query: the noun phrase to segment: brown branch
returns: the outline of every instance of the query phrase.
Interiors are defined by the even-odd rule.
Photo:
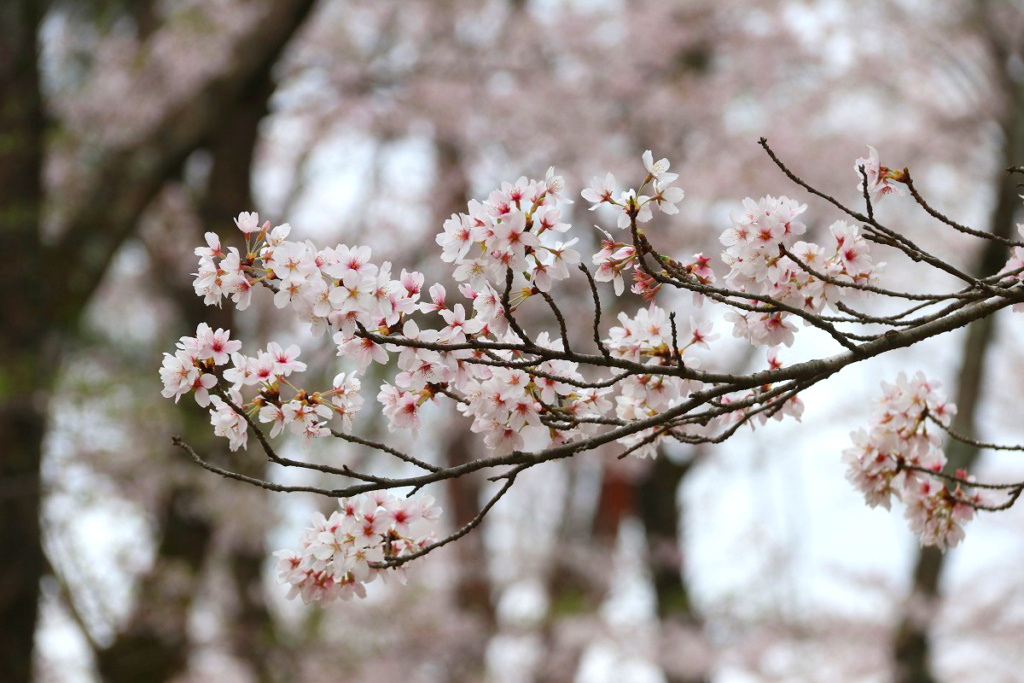
[[[578,268],[586,275],[589,284],[594,305],[593,336],[595,344],[606,359],[611,356],[601,337],[600,330],[600,325],[602,313],[599,292],[593,276],[585,264],[581,263]]]
[[[909,169],[903,168],[904,181],[911,195],[920,206],[932,217],[962,233],[991,241],[996,241],[1008,247],[1022,247],[1024,243],[1006,238],[989,232],[972,229],[949,218],[932,207],[928,203],[917,191],[910,174]]]
[[[924,414],[928,419],[939,427],[955,440],[978,449],[984,449],[1000,451],[1024,451],[1024,445],[1010,445],[989,443],[980,441],[966,436],[955,431],[949,426],[936,419],[929,411]]]
[[[556,319],[559,326],[560,336],[562,340],[564,350],[571,352],[568,333],[565,319],[561,311],[558,307],[553,298],[546,292],[540,291],[541,296],[544,298]]]
[[[525,344],[527,348],[535,348],[536,346],[526,333],[520,326],[514,317],[510,303],[510,294],[514,278],[514,274],[511,268],[506,268],[505,288],[501,296],[501,300],[507,322],[513,331]]]
[[[868,238],[901,250],[914,261],[923,261],[960,279],[976,287],[983,288],[986,287],[976,279],[922,249],[907,238],[885,227],[876,221],[868,198],[868,205],[871,216],[866,216],[847,207],[829,195],[814,188],[793,173],[776,155],[768,144],[767,139],[762,137],[759,142],[779,169],[789,178],[810,193],[827,201],[857,220],[865,224],[870,228],[864,232]],[[879,232],[885,239],[878,237]]]
[[[899,465],[898,469],[913,471],[931,476],[953,484],[962,485],[973,488],[1008,492],[1008,499],[999,505],[990,505],[973,501],[957,496],[953,493],[947,491],[947,495],[956,502],[966,505],[975,509],[993,512],[1006,510],[1013,506],[1024,490],[1024,482],[1008,484],[991,484],[969,481],[958,476],[898,461]]]
[[[363,438],[355,435],[332,429],[331,432],[332,436],[346,441],[376,449],[389,454],[401,460],[414,465],[431,472],[439,472],[442,468],[423,461],[402,452],[383,443]]]

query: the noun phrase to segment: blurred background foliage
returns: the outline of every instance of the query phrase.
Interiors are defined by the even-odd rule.
[[[285,602],[271,575],[269,552],[290,545],[319,500],[270,496],[201,472],[170,447],[170,434],[179,434],[215,461],[285,482],[299,476],[267,466],[255,452],[230,454],[195,405],[172,406],[158,396],[159,354],[203,320],[257,342],[305,338],[260,301],[248,315],[204,307],[191,290],[192,250],[209,230],[231,239],[233,215],[249,209],[316,241],[370,244],[376,257],[442,279],[433,237],[446,217],[500,182],[558,167],[574,195],[598,173],[637,178],[644,149],[671,160],[687,193],[680,215],[653,227],[663,251],[713,253],[730,210],[746,195],[797,193],[755,145],[761,134],[807,179],[854,202],[853,160],[874,144],[888,166],[909,166],[937,207],[958,220],[1007,235],[1014,229],[1019,192],[1002,170],[1024,162],[1024,12],[1020,3],[977,0],[599,0],[50,0],[0,2],[0,226],[9,255],[0,334],[0,681],[666,681],[1024,681],[1021,516],[1013,512],[976,521],[965,544],[947,556],[918,551],[898,516],[868,511],[842,480],[839,453],[864,418],[880,378],[927,363],[960,405],[958,431],[1019,440],[1019,322],[990,319],[928,347],[859,368],[809,398],[803,425],[772,426],[714,449],[668,449],[654,462],[583,458],[527,475],[478,532],[418,563],[410,587],[376,586],[366,601],[317,609]],[[885,207],[892,224],[978,272],[992,272],[1005,260],[896,205]],[[476,457],[482,446],[462,423],[440,412],[414,445],[424,458],[453,463]],[[453,528],[473,517],[488,484],[466,477],[435,491]],[[377,457],[347,446],[293,446],[301,457],[336,463]],[[304,359],[328,379],[341,369],[331,347],[304,346]],[[737,370],[764,365],[763,357],[738,348],[710,363]],[[577,201],[574,230],[591,254],[599,236]],[[985,457],[979,473],[993,478],[1022,470],[1012,458]],[[812,200],[808,225],[819,233],[837,216]],[[370,434],[382,432],[369,399],[358,426]],[[574,280],[558,297],[587,296]],[[962,450],[949,457],[967,465],[979,454]],[[896,262],[892,278],[915,277]],[[584,327],[589,311],[572,307]]]

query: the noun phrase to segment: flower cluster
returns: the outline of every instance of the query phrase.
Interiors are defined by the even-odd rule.
[[[648,174],[638,190],[632,189],[621,191],[616,198],[616,180],[610,172],[604,178],[594,177],[590,188],[584,189],[581,194],[584,199],[590,202],[592,211],[605,204],[615,208],[617,213],[617,227],[621,229],[629,228],[631,224],[631,217],[635,215],[637,222],[649,222],[653,216],[651,205],[655,205],[664,213],[672,215],[679,212],[677,205],[684,197],[683,189],[671,186],[678,178],[678,174],[669,172],[670,164],[668,160],[663,158],[655,163],[651,150],[646,150],[642,157],[643,162]],[[651,195],[641,194],[649,184]]]
[[[726,247],[722,260],[731,268],[724,281],[731,289],[767,297],[811,314],[820,314],[828,304],[853,291],[842,286],[849,283],[870,284],[884,264],[873,264],[867,243],[858,226],[839,220],[828,228],[834,243],[828,247],[792,239],[805,233],[807,227],[797,218],[806,211],[806,206],[788,198],[767,196],[756,202],[749,198],[744,200],[744,211],[731,213],[732,226],[722,234],[721,241]],[[759,312],[730,311],[726,316],[734,325],[733,335],[749,340],[754,345],[792,345],[796,328],[789,320],[789,314],[783,311]]]
[[[565,234],[572,226],[561,221],[559,201],[568,202],[559,193],[564,187],[563,179],[550,168],[544,181],[538,181],[520,177],[514,184],[505,182],[483,202],[470,201],[467,214],[454,214],[445,223],[435,242],[442,247],[442,261],[456,265],[453,276],[456,281],[467,283],[468,289],[477,294],[486,294],[490,283],[504,283],[507,272],[522,273],[535,290],[548,292],[552,282],[569,278],[569,268],[580,262],[580,254],[572,248],[577,239],[566,242],[556,241],[553,245],[543,244],[546,236]],[[526,290],[523,297],[536,292]]]
[[[164,387],[162,394],[165,398],[174,398],[176,404],[182,395],[194,390],[197,403],[204,407],[210,404],[211,397],[208,391],[217,384],[217,377],[213,371],[215,366],[226,364],[231,354],[241,348],[241,341],[230,340],[230,332],[222,329],[212,330],[206,323],[201,323],[197,329],[196,337],[182,336],[176,346],[177,350],[174,355],[165,352],[160,374]]]
[[[591,203],[591,212],[605,205],[614,209],[617,215],[616,225],[620,229],[630,228],[634,221],[641,223],[649,222],[653,217],[652,204],[658,207],[662,213],[671,215],[679,212],[677,205],[684,197],[683,189],[671,186],[680,176],[668,171],[670,164],[666,158],[654,162],[652,152],[648,149],[642,158],[647,174],[639,189],[624,190],[616,195],[616,180],[610,172],[604,178],[594,177],[590,188],[583,189],[581,196]],[[633,268],[635,283],[632,290],[648,300],[652,298],[660,286],[642,271],[633,245],[619,242],[608,233],[602,230],[605,237],[601,244],[601,250],[593,256],[592,262],[598,267],[595,279],[599,282],[613,282],[616,295],[621,295],[625,289],[624,273]],[[650,183],[650,196],[642,194]]]
[[[284,349],[274,341],[254,356],[240,354],[241,342],[229,339],[229,332],[221,329],[214,331],[205,324],[199,324],[196,337],[183,336],[177,344],[178,351],[174,355],[165,354],[160,376],[164,384],[163,395],[176,401],[184,394],[194,390],[196,402],[203,407],[210,406],[211,421],[216,435],[228,438],[231,451],[246,447],[248,438],[248,423],[240,410],[264,423],[272,423],[270,437],[276,437],[288,425],[293,433],[313,438],[329,434],[328,421],[337,415],[342,421],[343,430],[350,430],[352,417],[361,408],[363,400],[359,393],[360,383],[357,377],[343,373],[336,376],[331,390],[311,393],[296,388],[285,378],[306,369],[305,363],[297,360],[301,352],[296,344]],[[244,402],[240,389],[256,385],[259,394],[249,403]],[[210,394],[221,378],[232,385],[222,394]],[[289,388],[295,395],[286,401],[280,392]],[[230,359],[234,367],[217,369]]]
[[[701,360],[685,353],[690,348],[708,348],[708,342],[716,339],[720,336],[712,332],[712,324],[690,320],[691,331],[683,343],[673,338],[671,321],[667,312],[652,302],[648,308],[638,310],[633,318],[622,312],[618,316],[621,326],[613,326],[605,343],[613,356],[637,362],[644,362],[653,367],[671,365],[685,361],[688,367],[698,368]],[[663,374],[641,374],[628,376],[623,380],[619,394],[615,398],[616,417],[623,420],[633,420],[649,418],[674,406],[692,392],[700,389],[701,383]],[[655,430],[649,429],[619,440],[639,457],[653,457],[662,438]]]
[[[947,401],[937,382],[928,381],[920,371],[911,379],[901,372],[895,384],[882,383],[883,395],[876,403],[870,430],[859,430],[852,433],[853,446],[844,451],[842,458],[847,467],[847,479],[864,494],[867,505],[890,507],[893,495],[906,504],[905,515],[913,532],[919,535],[922,545],[936,546],[941,550],[956,546],[964,536],[962,524],[973,517],[975,506],[987,503],[980,492],[966,493],[963,487],[970,484],[965,472],[957,472],[955,488],[951,489],[930,473],[941,473],[946,464],[939,434],[928,426],[947,425],[956,412],[955,406]]]
[[[403,570],[399,567],[386,568],[385,562],[422,550],[434,539],[434,530],[442,510],[435,506],[433,498],[425,495],[402,499],[384,492],[339,500],[339,509],[327,517],[318,512],[311,515],[311,525],[304,530],[299,551],[284,550],[275,552],[279,582],[290,586],[288,599],[300,596],[305,603],[319,602],[326,604],[338,599],[347,600],[354,596],[365,597],[365,584],[370,583],[379,575],[385,578],[389,572],[404,582]]]

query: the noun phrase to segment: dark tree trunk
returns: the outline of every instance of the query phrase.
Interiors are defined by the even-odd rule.
[[[102,680],[111,683],[127,683],[135,681],[167,681],[184,671],[188,664],[189,644],[187,629],[189,609],[209,543],[212,530],[207,520],[195,512],[194,493],[184,489],[177,489],[168,496],[161,515],[160,526],[163,534],[153,568],[140,582],[136,608],[127,625],[110,647],[96,653],[97,666]],[[183,576],[188,578],[187,586],[181,582]]]
[[[688,588],[683,581],[682,571],[683,554],[679,543],[680,513],[677,497],[679,487],[690,468],[692,460],[681,464],[674,462],[664,455],[659,455],[637,488],[636,498],[638,511],[645,530],[650,556],[649,563],[657,599],[658,617],[663,620],[674,619],[692,623],[697,620],[692,610]]]
[[[52,381],[52,350],[46,333],[48,280],[39,235],[42,198],[43,114],[37,65],[37,34],[40,18],[39,4],[34,0],[9,0],[0,4],[0,209],[0,234],[6,250],[5,273],[9,286],[5,288],[0,323],[0,431],[4,451],[0,457],[0,628],[0,681],[28,681],[31,677],[34,635],[37,621],[39,580],[46,569],[40,541],[39,508],[40,500],[39,467],[46,424],[46,394]]]
[[[683,575],[684,549],[679,538],[682,516],[678,496],[680,485],[689,472],[697,456],[696,450],[690,460],[678,464],[660,453],[642,480],[637,485],[635,498],[637,510],[644,527],[648,548],[648,562],[656,595],[658,616],[664,631],[663,638],[671,639],[685,633],[694,643],[701,642],[702,619],[693,610],[689,590]],[[705,674],[706,654],[702,645],[687,650],[692,650],[692,656],[664,657],[663,667],[668,683],[704,683],[707,679]],[[672,642],[663,641],[666,647],[673,646]],[[674,643],[678,649],[683,643]]]
[[[177,172],[186,157],[226,121],[236,105],[269,70],[312,7],[314,0],[292,0],[275,4],[247,42],[239,46],[232,68],[202,89],[183,111],[171,111],[152,137],[134,149],[104,158],[96,173],[97,187],[75,212],[62,239],[56,245],[43,246],[40,233],[41,208],[44,200],[42,182],[44,112],[39,84],[37,34],[45,3],[34,0],[0,1],[0,234],[11,255],[4,268],[13,285],[5,292],[0,324],[0,433],[5,448],[0,461],[0,647],[0,681],[29,681],[31,677],[40,580],[47,568],[41,546],[39,518],[39,474],[50,391],[59,368],[60,352],[77,328],[79,319],[117,248],[134,231],[138,217],[167,180]],[[167,543],[189,545],[202,526],[187,518],[168,535]],[[177,656],[165,659],[173,665]]]
[[[493,629],[495,619],[485,550],[483,544],[482,534],[473,532],[460,540],[456,549],[458,556],[456,599],[458,608],[482,619],[488,629]],[[447,481],[448,496],[453,509],[452,522],[454,528],[459,528],[470,522],[480,510],[480,480],[471,475]],[[456,466],[473,460],[473,449],[476,437],[460,424],[455,427],[445,449],[448,466]]]
[[[238,116],[221,133],[212,149],[214,161],[211,170],[208,193],[200,211],[202,222],[206,231],[223,231],[225,227],[232,228],[231,218],[242,210],[251,210],[256,207],[251,192],[252,164],[261,122],[267,114],[274,87],[268,70],[263,81],[256,86],[240,104]],[[263,539],[242,539],[229,550],[227,561],[236,586],[237,608],[229,627],[232,649],[239,659],[249,663],[256,681],[267,682],[275,680],[273,666],[276,638],[273,618],[266,603],[262,569],[267,557]],[[266,477],[266,464],[254,458],[250,464],[252,476]],[[183,293],[192,302],[202,303],[189,284],[188,291]]]

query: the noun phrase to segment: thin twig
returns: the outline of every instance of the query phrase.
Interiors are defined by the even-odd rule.
[[[1015,247],[1024,246],[1022,242],[1012,240],[989,232],[976,230],[963,225],[949,218],[932,207],[917,191],[910,174],[909,169],[903,168],[903,181],[907,186],[911,195],[915,200],[927,213],[941,222],[965,234],[992,241],[996,241],[1008,247]]]
[[[538,290],[552,311],[557,321],[564,350],[571,353],[571,351],[565,318],[552,297],[546,291]]]
[[[606,359],[610,358],[610,353],[601,338],[600,329],[600,325],[602,313],[599,292],[594,278],[585,264],[581,263],[578,268],[586,275],[591,291],[594,306],[593,335],[594,341],[601,353]]]

